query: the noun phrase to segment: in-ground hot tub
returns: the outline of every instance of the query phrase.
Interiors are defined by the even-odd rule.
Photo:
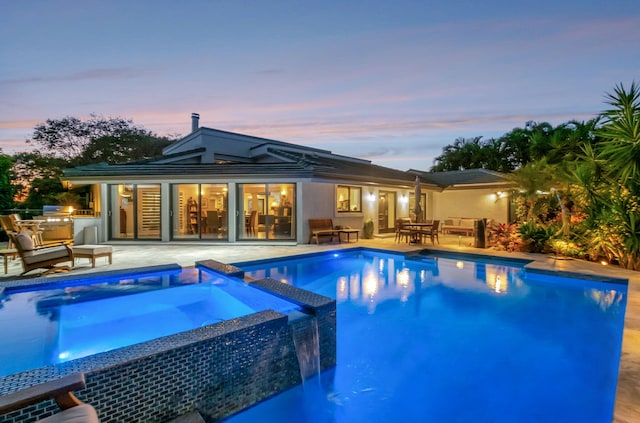
[[[48,346],[41,349],[39,368],[4,370],[6,376],[0,379],[0,393],[7,393],[70,373],[81,371],[86,373],[87,388],[77,393],[79,397],[95,406],[103,422],[113,421],[144,422],[168,420],[197,408],[207,418],[218,419],[301,382],[301,377],[292,337],[295,327],[312,317],[317,321],[324,369],[335,364],[335,304],[333,300],[267,279],[248,285],[241,280],[242,272],[235,268],[209,261],[199,263],[199,268],[183,271],[177,266],[143,269],[146,274],[118,275],[120,283],[110,284],[103,281],[104,273],[89,278],[101,284],[90,289],[68,277],[28,281],[45,293],[35,304],[41,318],[53,324],[37,337],[47,339]],[[18,304],[27,282],[15,282],[5,290],[5,306]],[[0,422],[24,420],[30,413],[40,413],[34,406],[0,418]],[[62,292],[52,293],[52,283],[63,285]],[[50,402],[45,414],[57,408]],[[216,292],[215,298],[204,298],[212,291]],[[112,317],[107,318],[105,312],[109,307]],[[153,276],[149,270],[163,270]],[[267,294],[271,289],[276,295]]]

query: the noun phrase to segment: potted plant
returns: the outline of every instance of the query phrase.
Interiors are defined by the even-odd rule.
[[[372,219],[369,219],[365,221],[363,229],[363,237],[366,239],[372,239],[373,237],[374,227],[374,223]]]

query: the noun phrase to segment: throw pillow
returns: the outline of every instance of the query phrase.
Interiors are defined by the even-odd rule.
[[[16,240],[19,245],[21,250],[26,251],[30,251],[34,250],[35,247],[32,239],[30,233],[24,231],[20,233],[16,236]]]

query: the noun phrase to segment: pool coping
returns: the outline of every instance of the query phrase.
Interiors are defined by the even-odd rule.
[[[166,271],[179,271],[184,268],[177,264],[163,264],[161,265],[146,266],[138,268],[134,268],[126,270],[122,269],[102,271],[84,274],[75,274],[57,275],[53,277],[48,277],[44,276],[25,279],[18,279],[11,281],[3,282],[2,286],[6,290],[27,288],[33,286],[44,286],[57,284],[61,282],[89,279],[106,278],[117,275],[138,275],[148,273]]]

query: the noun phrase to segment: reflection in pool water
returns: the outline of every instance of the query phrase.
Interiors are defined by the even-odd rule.
[[[240,264],[254,278],[269,277],[334,298],[338,301],[337,367],[321,376],[317,382],[290,390],[229,419],[231,423],[296,421],[305,422],[474,421],[501,422],[530,421],[557,421],[604,422],[612,419],[627,291],[626,285],[581,280],[531,273],[518,264],[496,261],[481,261],[433,256],[411,259],[400,256],[362,251],[335,256],[331,255],[252,265]]]

